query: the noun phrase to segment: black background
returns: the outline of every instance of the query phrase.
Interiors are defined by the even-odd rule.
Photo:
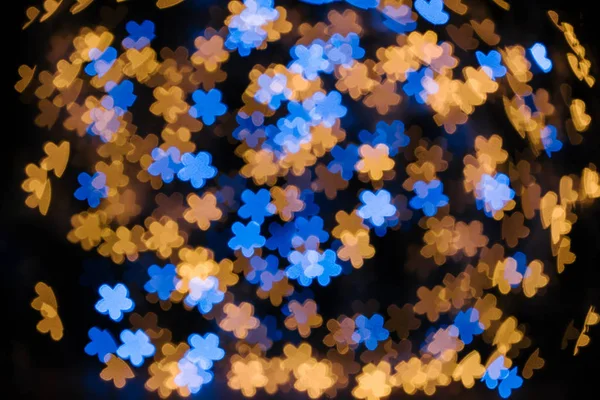
[[[89,327],[110,328],[114,335],[126,326],[126,320],[117,325],[94,312],[93,305],[97,299],[95,291],[79,284],[85,260],[103,258],[93,253],[87,253],[66,240],[70,215],[84,209],[72,196],[77,169],[70,165],[63,180],[53,180],[53,196],[48,217],[24,206],[25,193],[20,189],[26,163],[39,161],[42,156],[42,144],[48,140],[58,141],[67,138],[73,143],[79,139],[55,126],[51,132],[36,128],[32,121],[36,114],[36,104],[13,90],[17,67],[23,63],[49,69],[44,63],[49,34],[75,32],[78,26],[98,23],[100,4],[94,4],[76,17],[64,10],[43,24],[35,23],[25,31],[20,30],[26,4],[20,5],[11,15],[2,19],[8,22],[3,62],[9,67],[4,79],[7,83],[2,148],[5,161],[0,236],[2,295],[3,311],[9,315],[0,325],[5,333],[3,365],[9,365],[8,384],[1,387],[3,391],[14,391],[16,398],[157,398],[156,394],[143,390],[146,368],[137,369],[138,376],[120,391],[98,377],[102,366],[95,357],[89,357],[83,352]],[[600,201],[591,206],[575,210],[579,217],[571,235],[577,260],[560,277],[552,270],[552,280],[544,295],[525,301],[508,301],[502,305],[527,326],[527,335],[533,339],[532,349],[539,347],[547,365],[512,395],[514,399],[571,399],[597,386],[600,325],[590,329],[591,344],[573,358],[571,344],[568,350],[560,350],[561,338],[570,319],[580,329],[589,305],[600,306],[600,225]],[[382,313],[389,303],[415,302],[414,291],[421,284],[414,275],[403,271],[407,247],[398,243],[420,243],[422,231],[415,226],[410,232],[394,232],[373,241],[378,253],[360,271],[339,278],[327,288],[315,290],[322,314],[327,319],[343,313],[352,315],[350,301],[356,299],[366,302],[370,298],[379,299]],[[594,66],[593,72],[598,78],[598,15],[593,2],[542,1],[514,3],[512,13],[504,13],[489,2],[504,43],[542,41],[549,48],[554,60],[567,50],[566,43],[544,14],[547,9],[556,9],[563,20],[572,23]],[[206,12],[206,2],[187,0],[183,5],[158,12],[151,1],[132,1],[125,3],[131,9],[125,20],[151,19],[155,22],[157,38],[152,47],[184,45],[191,49],[193,40],[210,19],[221,22],[227,11]],[[567,173],[579,174],[589,161],[599,164],[598,102],[593,95],[597,90],[571,79],[576,96],[588,102],[588,112],[595,118],[582,146],[565,146],[560,155],[544,166],[543,176],[555,177]],[[224,68],[229,74],[228,81],[220,86],[232,110],[239,106],[239,89],[247,84],[247,69],[238,66],[274,62],[286,63],[288,57],[283,40],[243,61],[235,54]],[[65,330],[63,340],[55,342],[35,330],[40,314],[30,307],[35,285],[40,280],[54,288]],[[198,314],[185,312],[177,304],[170,312],[163,312],[155,305],[145,304],[138,289],[136,312],[154,311],[159,314],[159,325],[171,328],[175,340],[185,340],[188,334],[213,329]],[[478,382],[473,390],[460,390],[459,383],[440,389],[434,398],[488,399],[498,395]],[[239,165],[226,140],[201,139],[212,150],[216,165]],[[199,391],[199,398],[242,398],[239,393],[227,389],[222,375],[217,374],[216,381]],[[527,253],[536,251],[537,243],[547,243],[547,232],[538,232],[533,226],[531,235],[542,240],[527,239],[528,247],[518,248]],[[313,21],[325,19],[315,8],[301,3],[300,14]],[[367,35],[364,40],[369,58],[374,58],[367,48],[381,38]],[[241,284],[238,299],[251,299],[251,292]],[[322,218],[331,218],[332,207],[322,206]],[[275,308],[265,306],[260,315],[277,314]],[[111,266],[118,278],[123,272],[123,267]],[[321,335],[310,338],[318,349]],[[503,137],[518,135],[507,128]],[[443,274],[426,283],[431,287]],[[288,10],[298,4],[286,0]],[[490,119],[503,119],[505,115],[490,115]],[[305,398],[293,391],[289,398]],[[124,32],[124,22],[113,31]],[[526,358],[521,357],[516,364],[522,366]],[[144,122],[133,121],[144,130]],[[401,397],[395,391],[391,398]],[[453,161],[460,165],[460,156]]]

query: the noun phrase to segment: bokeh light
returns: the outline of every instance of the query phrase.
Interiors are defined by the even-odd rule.
[[[80,274],[86,318],[60,318],[71,305],[46,277],[31,287],[32,307],[42,315],[36,329],[56,341],[86,342],[79,351],[97,364],[94,380],[112,382],[111,393],[149,392],[162,398],[204,395],[208,398],[256,397],[383,399],[400,395],[461,396],[471,389],[493,391],[502,398],[516,396],[551,362],[538,338],[546,332],[531,327],[518,311],[557,295],[563,279],[581,258],[597,265],[598,245],[574,244],[578,221],[591,217],[600,192],[598,141],[592,116],[598,115],[592,50],[578,39],[577,28],[555,11],[535,8],[547,34],[519,35],[520,28],[535,32],[537,27],[506,23],[514,11],[508,1],[418,0],[234,0],[227,2],[187,0],[123,1],[103,6],[99,0],[46,0],[25,9],[25,32],[52,25],[46,50],[19,67],[15,89],[23,102],[36,111],[32,121],[14,121],[25,130],[31,125],[45,132],[18,171],[26,212],[55,227],[47,235],[61,234],[75,252],[80,248],[89,264],[77,271],[55,268],[47,275]],[[600,316],[589,300],[580,314],[559,323],[566,330],[560,346],[574,356],[589,350]],[[193,25],[179,13],[199,16]]]

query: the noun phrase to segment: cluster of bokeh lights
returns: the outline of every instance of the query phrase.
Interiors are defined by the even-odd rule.
[[[537,348],[522,366],[513,361],[532,344],[518,320],[498,307],[499,295],[535,297],[550,283],[550,262],[532,258],[519,249],[534,223],[542,223],[559,274],[575,260],[568,234],[577,219],[573,207],[600,197],[600,180],[595,165],[557,179],[548,190],[537,177],[539,165],[569,146],[581,145],[592,121],[584,102],[565,89],[562,115],[546,89],[537,87],[539,77],[554,73],[554,65],[543,42],[504,46],[491,18],[476,20],[462,0],[302,0],[312,7],[330,8],[326,20],[312,25],[273,0],[232,0],[222,27],[204,29],[190,53],[186,48],[154,50],[156,25],[151,21],[131,21],[112,31],[103,26],[83,27],[63,48],[52,72],[22,65],[16,91],[37,98],[37,127],[53,129],[60,120],[70,140],[44,144],[45,159],[25,167],[26,206],[51,215],[52,182],[64,174],[74,149],[81,153],[70,167],[77,172],[72,194],[83,211],[73,213],[67,240],[119,264],[144,266],[142,279],[103,280],[102,272],[86,270],[81,282],[96,292],[95,308],[109,328],[91,327],[85,352],[103,364],[99,377],[121,388],[147,368],[146,389],[164,397],[196,394],[216,379],[246,397],[295,389],[313,398],[349,393],[358,399],[379,400],[395,392],[434,394],[439,387],[484,385],[506,399],[545,364]],[[419,287],[412,304],[392,305],[382,314],[375,303],[356,303],[354,315],[324,319],[313,290],[361,268],[378,268],[368,262],[377,253],[371,239],[399,229],[420,230],[424,238],[414,256],[425,273],[453,261],[463,266],[457,274],[447,273],[438,285]],[[211,331],[189,334],[187,341],[175,342],[168,327],[159,327],[156,313],[137,314],[129,281],[138,282],[147,300],[165,312],[179,306],[210,322]],[[233,91],[220,89],[228,78],[222,66],[259,53],[287,36],[289,64],[253,65],[247,87],[237,89],[243,105],[235,110],[227,104]],[[476,133],[463,159],[453,159],[446,140],[467,124],[477,110],[491,106],[500,107],[513,131]],[[563,60],[583,86],[594,87],[589,63],[572,27],[551,10],[548,18],[564,36],[571,49]],[[38,330],[59,341],[64,334],[56,297],[49,285],[38,283],[33,307],[43,315]],[[241,167],[230,174],[199,136],[211,135],[234,144]],[[439,131],[433,141],[398,108],[402,102],[430,115]],[[588,329],[600,320],[592,306],[580,331],[571,326],[567,336],[575,340],[574,354],[589,343]],[[27,28],[38,18],[41,23],[59,11],[62,0],[45,0],[44,13],[34,6],[27,10]],[[366,12],[380,35],[392,40],[372,51],[360,41],[367,30]],[[359,132],[345,132],[343,124],[357,108],[367,115]],[[161,122],[161,137],[136,129],[137,118]],[[505,144],[508,135],[521,138],[528,147],[524,153],[510,154]],[[253,288],[254,301],[236,300],[236,288],[245,282]],[[85,11],[95,0],[77,0],[69,10],[73,15]],[[140,107],[141,93],[151,87],[153,98],[147,110]],[[451,164],[459,167],[462,181],[448,183]],[[477,341],[488,344],[488,358],[468,346]],[[321,348],[304,341],[319,330],[323,335]],[[409,334],[427,323],[431,324],[421,341]],[[511,8],[504,0],[496,0],[478,8],[478,16],[487,6]],[[178,6],[185,0],[157,0],[158,8]],[[501,230],[498,241],[485,231],[490,224]],[[259,304],[271,304],[272,314],[258,315]],[[460,220],[469,207],[478,218]],[[273,353],[273,343],[283,341],[280,351]],[[437,38],[444,29],[451,41]],[[198,231],[209,241],[198,243]]]

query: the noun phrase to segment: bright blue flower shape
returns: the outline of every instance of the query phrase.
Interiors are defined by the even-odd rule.
[[[168,300],[173,290],[175,290],[177,281],[176,267],[172,264],[167,264],[162,268],[157,265],[151,265],[148,269],[148,275],[150,276],[150,280],[144,285],[144,289],[149,293],[157,293],[159,299],[164,301]]]
[[[246,279],[252,284],[256,284],[260,282],[264,273],[267,272],[273,275],[278,272],[278,266],[279,262],[277,257],[273,255],[269,255],[265,258],[260,257],[255,255],[250,258],[250,269],[246,275]]]
[[[245,56],[249,55],[251,50],[260,46],[267,37],[267,32],[262,28],[270,22],[274,21],[278,18],[279,13],[273,6],[273,0],[244,0],[244,10],[239,14],[232,17],[228,26],[229,33],[225,45],[230,50],[237,49],[241,56]]]
[[[563,143],[557,139],[557,129],[552,125],[546,125],[541,131],[541,141],[546,151],[548,157],[551,157],[551,153],[557,152],[561,150],[563,146]]]
[[[298,251],[294,251],[287,257],[291,264],[286,270],[286,274],[288,278],[297,280],[299,284],[306,287],[310,285],[315,277],[321,286],[325,286],[330,283],[331,277],[338,276],[341,272],[341,266],[336,263],[337,257],[336,253],[332,250],[325,250],[322,254],[315,250],[308,249],[302,253]]]
[[[310,128],[314,125],[312,118],[302,104],[294,101],[290,101],[287,106],[288,114],[278,120],[277,123],[278,132],[274,136],[274,142],[280,146],[290,147],[290,143],[294,143],[297,147],[293,152],[296,152],[300,144],[310,142],[311,136]]]
[[[297,230],[297,232],[293,239],[298,238],[303,242],[305,241],[310,237],[316,237],[320,243],[324,243],[328,240],[329,236],[328,232],[323,229],[324,223],[323,219],[317,216],[313,216],[312,218],[308,219],[301,217],[296,218],[295,223]]]
[[[238,209],[238,215],[242,218],[250,218],[259,224],[264,222],[265,217],[273,215],[277,209],[271,202],[271,196],[269,191],[265,189],[260,189],[255,193],[248,189],[247,189],[242,192],[241,198],[244,203],[244,205]]]
[[[309,143],[311,139],[310,129],[308,124],[298,118],[294,120],[290,120],[286,118],[281,118],[278,122],[279,131],[275,136],[273,140],[278,147],[283,149],[290,153],[296,153],[299,151],[302,144]]]
[[[351,57],[356,60],[364,57],[365,53],[364,49],[360,47],[360,36],[354,32],[350,32],[345,37],[338,33],[333,34],[329,40],[328,39],[328,44],[336,48],[345,47],[343,46],[349,45],[352,51],[351,53]]]
[[[539,43],[535,43],[529,50],[535,62],[541,70],[545,73],[551,72],[553,64],[551,60],[547,56],[547,52],[546,48],[543,44]]]
[[[98,290],[102,299],[96,303],[95,308],[99,313],[104,315],[108,314],[111,319],[118,322],[122,320],[124,312],[129,312],[133,310],[135,306],[134,302],[129,297],[129,292],[126,286],[118,282],[112,289],[109,285],[103,284]]]
[[[416,29],[417,23],[412,17],[412,8],[404,4],[398,7],[386,6],[382,11],[385,18],[383,24],[389,29],[399,34],[404,34],[412,31]]]
[[[107,330],[101,330],[97,327],[93,327],[88,331],[88,335],[91,341],[86,346],[84,350],[86,354],[91,355],[89,356],[97,355],[100,362],[105,362],[105,358],[107,354],[115,353],[117,349],[117,345],[111,333]]]
[[[376,8],[379,4],[379,0],[346,0],[346,2],[354,6],[359,8],[364,9]]]
[[[413,71],[406,74],[407,78],[407,82],[404,84],[403,89],[406,94],[410,96],[415,96],[415,100],[421,104],[425,104],[428,94],[434,94],[439,90],[439,86],[435,81],[433,71],[429,68],[422,68],[418,71]],[[426,81],[430,81],[428,85],[424,85]]]
[[[296,125],[303,123],[309,123],[313,122],[312,118],[309,113],[309,112],[301,103],[294,101],[290,101],[287,105],[287,109],[288,113],[285,118],[285,120],[289,121],[291,124]],[[307,132],[310,126],[306,126]]]
[[[329,162],[327,168],[334,173],[340,172],[343,179],[350,180],[353,176],[356,164],[360,159],[357,146],[353,144],[348,144],[345,149],[336,144],[331,151],[331,153],[333,160]]]
[[[108,110],[113,109],[120,110],[119,113],[123,112],[133,105],[137,97],[137,96],[133,94],[133,83],[128,80],[124,80],[118,85],[111,81],[105,85],[105,89],[109,95],[102,98],[101,105]]]
[[[134,21],[129,21],[126,25],[126,29],[129,34],[122,42],[123,47],[127,49],[134,48],[139,51],[148,46],[155,37],[154,30],[155,30],[155,26],[153,22],[148,20],[146,20],[139,24]]]
[[[364,343],[367,348],[372,351],[377,348],[378,342],[386,340],[389,336],[389,331],[383,327],[384,321],[383,317],[379,314],[375,314],[369,319],[363,315],[357,316],[355,320],[356,330],[352,336],[355,341],[359,343]]]
[[[210,276],[205,279],[197,277],[193,277],[188,284],[189,287],[188,294],[184,300],[187,305],[193,307],[198,306],[199,311],[203,314],[205,314],[211,311],[214,304],[220,303],[224,298],[224,293],[219,290],[219,281],[215,276]]]
[[[194,118],[201,118],[204,124],[211,125],[215,122],[217,116],[224,115],[227,110],[227,106],[221,102],[222,94],[218,89],[213,88],[207,92],[203,90],[199,89],[193,92],[192,97],[196,105],[191,106],[188,113]]]
[[[101,172],[97,172],[92,176],[84,172],[83,172],[78,175],[78,181],[81,186],[74,193],[74,197],[79,200],[87,200],[90,207],[95,208],[100,204],[100,199],[108,197],[108,188],[106,185],[106,175]]]
[[[253,48],[257,48],[267,37],[267,33],[261,30],[260,31],[250,30],[244,31],[236,29],[229,29],[229,33],[225,42],[225,47],[231,50],[237,50],[242,57],[248,56]]]
[[[325,42],[319,39],[313,41],[310,46],[298,45],[291,47],[290,54],[294,59],[289,66],[290,71],[301,74],[308,80],[315,80],[318,76],[320,72],[330,73],[332,71],[333,67],[325,54]]]
[[[427,183],[423,181],[418,181],[414,184],[413,189],[416,194],[417,195],[410,200],[409,205],[414,209],[422,209],[425,215],[429,217],[434,216],[437,212],[438,207],[442,207],[448,204],[448,197],[443,194],[443,184],[438,180],[432,180],[431,182]]]
[[[254,96],[255,100],[263,104],[267,104],[271,109],[276,110],[281,106],[281,102],[285,100],[289,100],[292,94],[292,90],[287,87],[287,77],[282,74],[276,74],[272,77],[266,74],[262,74],[257,81],[259,88]]]
[[[205,180],[215,177],[218,170],[211,165],[212,157],[210,153],[201,151],[195,156],[191,153],[184,153],[181,158],[182,168],[177,173],[178,178],[183,181],[190,181],[193,187],[197,189],[202,188],[205,184]]]
[[[304,252],[294,251],[288,256],[288,259],[291,264],[286,270],[286,275],[291,279],[297,279],[302,286],[308,286],[312,283],[313,279],[323,274],[324,270],[323,266],[319,264],[319,261],[321,256],[319,252],[315,250],[305,250]]]
[[[330,282],[332,277],[339,276],[342,271],[341,265],[337,264],[337,256],[336,252],[330,249],[326,249],[321,255],[320,264],[323,266],[324,272],[319,276],[317,278],[318,283],[322,286],[327,286]]]
[[[475,193],[477,200],[476,202],[478,209],[484,208],[484,212],[489,216],[493,215],[498,211],[503,209],[508,202],[514,198],[515,192],[509,187],[510,181],[508,176],[498,172],[494,177],[488,174],[483,174],[480,181],[476,186]]]
[[[164,183],[170,183],[173,179],[175,175],[181,168],[181,160],[179,148],[173,146],[165,151],[158,147],[154,149],[151,154],[154,161],[148,168],[148,172],[153,176],[160,176]]]
[[[236,250],[240,249],[245,257],[251,257],[254,253],[254,249],[264,247],[266,240],[260,233],[260,226],[257,222],[251,221],[246,225],[244,225],[240,222],[233,223],[232,230],[234,236],[229,240],[228,245],[232,250]]]
[[[129,359],[132,365],[139,367],[144,363],[145,358],[153,356],[155,352],[155,346],[151,343],[149,338],[145,332],[139,328],[134,334],[131,330],[125,329],[120,333],[120,338],[123,343],[117,350],[117,355],[124,360]]]
[[[443,0],[416,0],[414,3],[414,8],[423,18],[427,20],[431,23],[435,25],[442,25],[447,23],[449,19],[449,14],[443,10],[444,6]]]
[[[178,363],[178,368],[179,372],[174,379],[175,384],[179,387],[185,387],[193,394],[198,393],[203,385],[208,383],[213,380],[213,376],[210,372],[203,369],[198,365],[183,357]]]
[[[421,68],[420,70],[407,72],[406,76],[407,78],[406,82],[403,87],[403,91],[409,96],[415,96],[424,90],[422,83],[422,79],[424,78],[425,74],[428,69],[426,68]]]
[[[509,370],[504,365],[504,356],[501,355],[497,358],[487,367],[486,371],[480,381],[484,381],[489,389],[495,389],[498,385],[499,381],[506,378],[509,374]]]
[[[352,32],[344,36],[338,33],[333,34],[326,44],[325,48],[326,56],[332,65],[341,65],[347,68],[351,67],[354,63],[354,61],[363,57],[365,53],[364,49],[360,47],[360,38],[356,33]]]
[[[85,67],[84,71],[90,76],[97,76],[101,78],[111,69],[115,62],[117,58],[117,51],[114,47],[109,47],[102,51],[96,48],[90,49],[88,55],[92,61]]]
[[[270,223],[268,230],[271,235],[266,242],[266,246],[269,250],[273,250],[277,249],[281,257],[287,257],[291,251],[292,245],[291,243],[296,231],[294,222],[290,221],[282,225],[276,222]]]
[[[312,136],[309,128],[313,125],[312,117],[309,114],[307,109],[305,109],[301,103],[294,101],[290,101],[287,106],[288,114],[277,121],[278,132],[272,137],[275,144],[289,152],[296,153],[300,148],[300,144],[309,143]]]
[[[223,359],[225,355],[225,351],[219,347],[219,337],[212,333],[208,333],[203,337],[198,334],[191,334],[188,338],[188,343],[190,347],[185,357],[190,361],[199,365],[203,370],[208,370],[213,367],[213,362]]]
[[[481,334],[483,331],[483,324],[479,320],[479,312],[474,308],[469,308],[466,312],[460,311],[455,318],[454,322],[454,326],[458,328],[460,339],[466,344],[470,344],[473,340],[473,336]]]
[[[312,119],[313,123],[319,123],[326,127],[331,128],[335,124],[337,120],[345,116],[347,112],[347,108],[341,104],[342,98],[340,93],[336,91],[332,91],[326,95],[324,93],[320,92],[315,93],[311,98],[307,99],[303,102],[303,107],[308,110],[309,114]]]
[[[507,72],[507,68],[502,65],[502,57],[500,53],[495,50],[491,50],[487,55],[480,51],[476,51],[476,57],[479,63],[488,76],[492,79],[499,78],[505,76]]]
[[[391,202],[391,195],[387,190],[381,189],[374,193],[368,190],[361,193],[360,198],[363,205],[359,208],[357,213],[361,218],[370,220],[371,224],[375,226],[380,226],[385,222],[385,218],[393,216],[396,212],[396,207]]]
[[[290,101],[287,106],[288,111],[288,115],[278,120],[277,125],[279,131],[274,137],[274,142],[283,147],[290,152],[295,153],[300,149],[300,145],[304,143],[309,143],[311,139],[310,127],[312,123],[312,119],[308,112],[300,102]]]
[[[521,387],[523,383],[523,379],[518,375],[518,367],[513,367],[509,372],[507,376],[502,380],[498,388],[499,393],[502,398],[505,399],[510,397],[512,393],[512,390],[517,389]]]

